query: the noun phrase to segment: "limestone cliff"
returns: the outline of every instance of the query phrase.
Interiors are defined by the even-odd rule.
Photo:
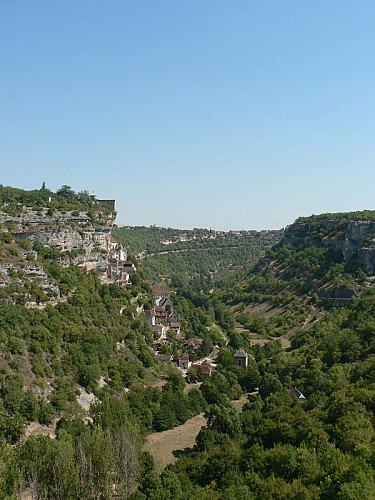
[[[375,221],[355,221],[335,219],[323,219],[309,222],[297,222],[287,227],[284,234],[284,244],[311,246],[316,246],[330,249],[341,253],[345,261],[353,260],[368,273],[374,273],[375,269]]]
[[[0,301],[9,300],[13,302],[24,303],[31,307],[45,307],[47,302],[53,305],[64,298],[55,279],[49,275],[38,255],[43,248],[53,250],[53,260],[62,267],[75,266],[99,271],[103,280],[107,282],[121,281],[128,282],[129,278],[126,259],[126,250],[114,240],[111,234],[114,218],[113,212],[97,210],[95,212],[71,210],[63,211],[44,207],[38,208],[22,206],[15,215],[0,210],[0,232],[2,236],[0,246]]]
[[[96,269],[100,271],[105,271],[108,265],[109,255],[116,247],[111,238],[111,230],[113,223],[113,216],[104,217],[104,214],[96,214],[92,216],[85,212],[78,212],[72,211],[64,213],[57,211],[52,213],[46,208],[39,210],[25,208],[20,215],[12,216],[4,212],[0,212],[0,224],[10,232],[17,241],[28,240],[32,242],[38,241],[44,246],[58,249],[61,253],[60,264],[65,265],[73,264],[89,269]]]

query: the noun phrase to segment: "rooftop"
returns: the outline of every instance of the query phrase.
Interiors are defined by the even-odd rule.
[[[247,358],[248,356],[246,352],[242,349],[240,349],[235,353],[234,357],[241,358]]]

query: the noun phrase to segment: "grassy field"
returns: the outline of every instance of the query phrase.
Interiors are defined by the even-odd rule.
[[[206,420],[203,415],[203,412],[179,426],[169,430],[152,434],[148,436],[144,447],[144,450],[151,453],[155,461],[156,470],[160,472],[170,463],[176,460],[181,453],[187,448],[190,448],[194,446],[196,437],[203,426],[206,425]]]
[[[192,448],[195,444],[195,440],[201,428],[207,424],[203,412],[179,426],[169,430],[151,434],[147,437],[144,450],[150,452],[154,459],[157,472],[163,471],[168,464],[174,462],[185,449]],[[243,406],[247,401],[247,395],[244,395],[238,400],[232,402],[239,413]]]

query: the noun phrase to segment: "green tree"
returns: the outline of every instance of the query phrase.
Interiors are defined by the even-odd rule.
[[[207,428],[226,434],[235,439],[240,437],[242,433],[241,421],[237,412],[233,405],[230,403],[225,404],[215,405],[210,406],[208,410],[205,415],[207,419]]]

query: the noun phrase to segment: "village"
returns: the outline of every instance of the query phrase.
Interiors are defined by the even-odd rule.
[[[201,240],[214,240],[218,238],[239,237],[256,237],[269,232],[266,230],[259,231],[253,230],[232,230],[228,231],[216,230],[210,228],[201,230],[196,234],[186,233],[177,234],[171,239],[164,238],[160,239],[160,244],[165,246],[172,245],[178,243],[191,242]]]
[[[212,377],[216,369],[220,347],[216,344],[210,353],[204,355],[203,348],[204,339],[186,335],[183,330],[183,317],[175,311],[171,291],[167,285],[149,281],[153,297],[153,307],[148,309],[142,305],[137,307],[137,314],[144,314],[147,322],[153,334],[154,339],[151,347],[157,359],[166,367],[172,366],[181,372],[187,383],[192,383]],[[137,269],[133,262],[127,260],[127,253],[125,248],[116,241],[111,234],[108,241],[109,261],[107,272],[103,274],[102,279],[107,282],[115,282],[121,285],[131,284],[131,276],[136,273]],[[238,349],[233,355],[233,364],[243,369],[247,368],[252,356],[243,349]],[[288,390],[301,402],[308,400],[296,386]],[[254,393],[258,393],[258,387]]]
[[[173,304],[168,286],[163,284],[154,283],[151,285],[154,298],[154,308],[144,311],[147,321],[151,329],[154,333],[155,340],[152,344],[152,348],[155,353],[158,360],[164,364],[171,364],[180,370],[187,381],[200,380],[211,377],[216,367],[216,363],[219,346],[215,346],[212,352],[207,356],[200,357],[203,339],[194,337],[186,338],[182,330],[182,326],[183,318],[174,311]],[[234,356],[234,364],[246,369],[248,362],[248,355],[241,348]],[[183,353],[180,355],[174,355],[168,347],[174,341],[180,341]]]
[[[216,344],[209,353],[203,346],[204,339],[187,334],[183,330],[183,317],[175,310],[169,287],[165,284],[150,282],[153,296],[153,307],[145,310],[143,305],[137,307],[137,314],[144,314],[153,336],[152,349],[158,361],[167,366],[173,366],[181,372],[188,382],[211,377],[217,365],[217,357],[220,347]],[[32,234],[32,239],[36,238],[41,239],[41,248],[51,245],[61,252],[58,261],[64,267],[72,263],[88,270],[94,269],[98,271],[102,284],[116,283],[125,287],[131,284],[133,275],[137,273],[136,265],[128,258],[127,249],[114,238],[110,228],[96,227],[94,243],[86,248],[86,244],[74,228],[70,233],[46,230],[43,225],[45,214],[37,217],[32,211],[27,217],[35,217],[39,230]],[[74,289],[67,294],[62,294],[57,283],[47,275],[46,271],[37,259],[37,253],[34,249],[22,250],[23,260],[32,259],[21,266],[17,261],[5,262],[0,265],[0,287],[4,288],[15,283],[25,284],[30,279],[35,287],[39,287],[40,291],[37,297],[26,296],[25,307],[43,310],[49,305],[54,307],[68,299],[74,293]],[[234,364],[244,367],[248,365],[248,354],[240,349],[234,356]],[[226,232],[210,230],[203,231],[199,238],[212,239],[225,236]],[[191,237],[183,233],[177,237],[179,242],[190,241]],[[29,238],[29,234],[19,234],[17,238]],[[237,232],[232,231],[228,234],[238,235]],[[161,241],[162,244],[170,244],[165,241]],[[67,219],[72,217],[69,212]]]
[[[137,314],[144,314],[147,322],[153,334],[152,349],[158,361],[167,366],[173,366],[181,372],[188,382],[200,380],[211,377],[217,365],[217,357],[220,347],[216,345],[208,355],[204,356],[202,350],[204,340],[193,336],[188,338],[183,331],[183,317],[175,311],[169,287],[165,284],[149,282],[152,291],[154,304],[152,308],[146,309],[142,306],[137,307]],[[113,282],[123,286],[131,283],[131,276],[136,273],[137,269],[133,262],[127,260],[127,253],[125,248],[117,242],[111,234],[108,241],[109,260],[107,269],[101,280],[105,282]],[[234,364],[245,369],[248,364],[249,356],[244,350],[240,349],[234,355]],[[175,354],[177,349],[181,354]],[[175,349],[177,343],[179,348]]]

